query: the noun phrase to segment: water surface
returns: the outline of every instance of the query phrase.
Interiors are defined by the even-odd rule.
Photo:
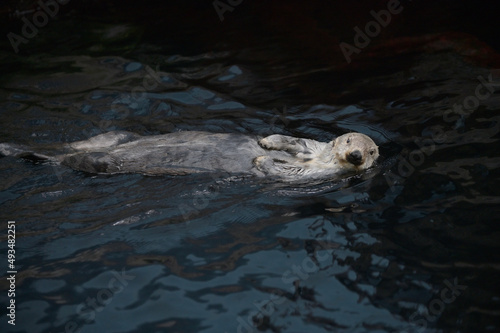
[[[16,220],[16,327],[0,321],[3,332],[334,332],[435,332],[498,331],[499,288],[499,148],[500,72],[469,55],[478,50],[475,38],[445,34],[410,40],[412,51],[390,52],[382,45],[363,52],[353,65],[307,61],[285,51],[289,40],[286,32],[245,48],[235,44],[219,45],[216,51],[196,51],[179,42],[169,44],[141,34],[141,26],[102,24],[93,33],[103,37],[99,45],[86,35],[79,46],[72,37],[61,49],[45,50],[41,39],[28,46],[46,51],[13,56],[2,50],[3,70],[0,92],[0,141],[28,144],[78,141],[112,130],[126,130],[146,135],[192,130],[266,135],[276,133],[327,141],[352,130],[370,135],[380,147],[381,157],[376,167],[361,176],[318,184],[294,185],[228,175],[206,175],[149,177],[140,175],[94,175],[74,171],[62,166],[7,157],[0,158],[0,217],[4,236],[8,220]],[[69,22],[63,20],[46,27],[55,34]],[[408,46],[408,40],[395,40],[392,50]],[[1,289],[9,289],[4,277]],[[0,257],[6,263],[6,250]],[[465,111],[457,113],[456,104]]]

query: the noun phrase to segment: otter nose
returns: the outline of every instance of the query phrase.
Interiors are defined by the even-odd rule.
[[[349,162],[355,165],[359,165],[362,164],[362,157],[363,159],[362,153],[358,150],[354,150],[348,154],[346,158],[348,162]]]

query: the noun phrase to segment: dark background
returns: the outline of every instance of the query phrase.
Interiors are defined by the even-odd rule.
[[[143,37],[147,40],[159,40],[182,47],[183,53],[223,49],[227,42],[235,46],[247,47],[260,44],[276,35],[288,35],[288,52],[294,51],[297,58],[333,64],[343,59],[338,46],[341,41],[351,43],[354,36],[353,26],[361,26],[373,19],[369,13],[374,8],[385,9],[387,1],[250,1],[244,0],[231,11],[226,11],[222,22],[214,9],[214,1],[154,1],[150,0],[138,1],[126,0],[122,1],[72,0],[60,7],[60,13],[70,18],[83,18],[91,22],[133,23],[144,27]],[[381,34],[372,40],[370,47],[382,44],[386,52],[408,52],[419,44],[417,37],[430,34],[449,33],[461,33],[473,35],[484,44],[485,52],[490,48],[498,50],[500,46],[498,13],[500,8],[498,1],[404,1],[400,2],[404,8],[403,13],[393,16],[390,26],[381,30]],[[38,8],[38,1],[30,0],[19,1],[7,0],[0,5],[0,16],[3,34],[12,31],[19,31],[22,25],[19,18],[24,15],[29,18]],[[72,31],[65,32],[77,39],[81,32],[81,26],[75,25]],[[394,42],[394,38],[405,38],[414,37],[411,41]],[[60,44],[77,42],[67,37]]]
[[[216,183],[209,176],[156,178],[137,175],[96,176],[77,172],[68,168],[7,157],[0,159],[1,199],[0,221],[16,219],[19,232],[19,318],[36,318],[23,324],[44,332],[61,331],[68,320],[81,320],[72,310],[101,288],[101,283],[89,284],[97,275],[106,279],[110,271],[128,270],[140,277],[85,328],[89,331],[129,324],[122,332],[150,332],[172,327],[172,331],[196,332],[224,326],[211,317],[216,308],[234,332],[237,315],[246,316],[255,309],[252,301],[268,299],[271,287],[286,291],[290,301],[279,308],[259,329],[286,333],[297,324],[332,332],[352,308],[359,314],[344,329],[360,329],[358,320],[373,310],[385,311],[398,320],[366,321],[365,331],[394,331],[398,326],[420,331],[411,321],[412,314],[439,298],[446,282],[456,278],[468,288],[433,321],[426,322],[430,331],[498,331],[499,304],[498,143],[499,88],[471,113],[455,121],[444,120],[443,113],[473,95],[481,77],[500,76],[499,1],[400,1],[404,9],[348,64],[338,43],[353,44],[354,28],[373,20],[370,11],[385,9],[387,1],[243,1],[220,20],[212,1],[97,1],[71,0],[26,44],[15,54],[7,38],[8,32],[21,33],[24,18],[31,19],[39,1],[2,1],[1,6],[0,71],[1,119],[0,142],[31,144],[71,142],[117,128],[149,136],[179,130],[221,131],[250,134],[274,132],[326,141],[347,131],[361,131],[373,137],[381,149],[380,163],[368,177],[318,188],[276,189],[266,184]],[[335,235],[335,260],[324,263],[321,270],[300,282],[294,294],[279,280],[284,271],[313,255],[325,234]],[[445,142],[433,142],[435,150],[410,174],[400,175],[398,162],[420,152],[419,141],[432,137],[431,128],[441,128],[449,134]],[[142,84],[146,66],[157,67],[172,82],[150,93],[143,108],[129,98],[132,89]],[[216,187],[206,207],[194,209],[187,220],[178,207],[199,201],[198,193]],[[162,97],[179,91],[193,98],[200,90],[215,97],[190,104]],[[225,101],[238,102],[242,108],[213,110]],[[220,80],[236,67],[243,73],[228,81]],[[129,111],[125,116],[113,107],[118,99]],[[151,305],[160,311],[152,320],[144,309]],[[176,313],[177,307],[193,308],[192,316]],[[395,185],[386,180],[388,172],[401,177]],[[136,297],[122,309],[119,297]],[[353,301],[329,297],[337,292]],[[278,111],[288,108],[284,120]],[[101,83],[101,72],[110,73]],[[127,70],[139,64],[141,70]]]

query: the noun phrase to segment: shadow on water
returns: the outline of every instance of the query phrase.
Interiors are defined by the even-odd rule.
[[[155,177],[127,174],[109,176],[88,174],[45,162],[0,157],[0,220],[16,220],[16,327],[1,319],[2,332],[216,332],[406,332],[497,331],[500,301],[497,285],[499,276],[499,152],[500,73],[491,66],[498,63],[498,54],[469,35],[456,33],[427,34],[404,38],[387,38],[362,51],[349,68],[343,61],[326,62],[310,40],[311,51],[291,47],[290,33],[306,44],[307,39],[296,31],[276,30],[273,36],[245,46],[236,36],[204,52],[206,30],[190,45],[180,37],[191,37],[192,30],[151,34],[151,27],[140,22],[125,24],[93,23],[68,13],[88,30],[75,37],[67,16],[46,26],[47,32],[25,46],[35,53],[15,55],[0,51],[3,73],[0,86],[0,142],[35,144],[76,141],[113,130],[126,130],[146,135],[192,130],[268,135],[278,133],[327,141],[352,130],[370,135],[380,147],[381,156],[376,166],[361,176],[312,184],[293,184],[235,176],[202,175]],[[67,33],[67,44],[53,50],[46,49],[51,34],[60,38]],[[261,28],[254,26],[233,31],[248,36]],[[235,17],[244,17],[244,8],[234,8]],[[4,277],[0,285],[5,292],[10,286]],[[7,292],[2,293],[2,304],[8,304]],[[2,223],[2,236],[7,234],[6,224]],[[269,17],[260,18],[270,28]],[[6,250],[0,259],[7,262]]]

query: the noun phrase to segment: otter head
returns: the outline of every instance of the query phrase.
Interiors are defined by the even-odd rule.
[[[342,167],[348,172],[354,172],[358,173],[371,167],[379,155],[378,147],[370,137],[360,133],[349,133],[338,137],[332,141],[333,147],[333,152]]]

